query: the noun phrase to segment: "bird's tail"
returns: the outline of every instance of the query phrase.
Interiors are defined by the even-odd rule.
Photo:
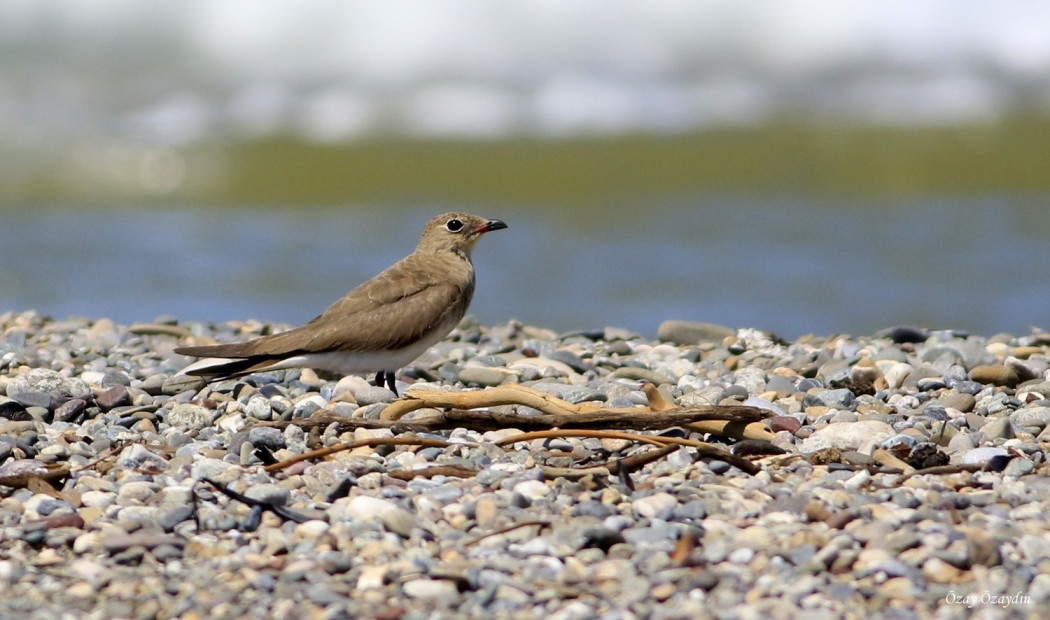
[[[250,374],[262,366],[266,366],[271,360],[261,360],[257,358],[236,359],[220,358],[204,358],[193,363],[181,370],[177,375],[187,375],[203,377],[209,381],[242,376]]]

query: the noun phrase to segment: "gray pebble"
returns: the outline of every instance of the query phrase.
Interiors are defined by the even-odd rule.
[[[248,433],[248,439],[255,447],[264,447],[272,451],[284,448],[286,446],[284,433],[278,428],[257,426],[252,428]]]
[[[291,496],[290,490],[276,484],[265,483],[263,484],[253,484],[243,493],[248,497],[274,505],[282,506],[289,503]]]
[[[170,426],[175,427],[186,428],[194,430],[200,430],[210,426],[214,416],[212,411],[198,405],[186,403],[177,405],[165,416],[165,420]]]
[[[499,385],[503,382],[507,375],[500,371],[494,368],[474,367],[467,367],[459,371],[458,376],[459,381],[468,386],[476,386],[491,387]]]

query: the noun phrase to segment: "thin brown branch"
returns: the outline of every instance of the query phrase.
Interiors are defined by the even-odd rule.
[[[663,458],[679,449],[678,445],[670,444],[657,449],[648,450],[625,457],[611,460],[605,463],[583,467],[556,467],[543,465],[539,465],[546,478],[564,478],[570,480],[578,480],[589,475],[600,476],[618,475],[621,470],[626,473],[631,473],[647,464]]]
[[[419,469],[401,470],[392,470],[385,473],[392,478],[406,481],[421,477],[424,478],[432,478],[436,476],[442,476],[464,478],[470,478],[477,474],[476,470],[464,466],[454,465],[437,465]]]
[[[537,439],[542,439],[564,437],[586,437],[602,439],[617,439],[642,442],[659,447],[682,440],[678,438],[664,437],[614,431],[578,429],[556,429],[521,433],[495,441],[496,446],[505,446],[520,442],[528,442]],[[674,441],[662,441],[664,440],[676,440]]]
[[[653,435],[646,435],[613,431],[600,431],[572,429],[556,430],[525,433],[504,438],[495,443],[499,446],[507,445],[523,441],[556,437],[587,437],[621,439],[646,443],[660,447],[670,444],[695,448],[701,456],[722,460],[752,475],[758,472],[758,468],[748,460],[730,453],[717,446],[709,443],[683,438]]]
[[[354,449],[360,447],[372,447],[386,445],[411,445],[425,447],[448,447],[452,445],[473,445],[419,437],[387,437],[383,438],[373,438],[358,440],[304,453],[295,457],[265,466],[264,471],[270,472],[282,470],[299,462],[325,457],[342,451]]]
[[[659,422],[654,419],[651,426],[641,427],[647,429],[680,425],[697,432],[715,434],[732,438],[771,441],[774,435],[765,424],[757,421],[768,416],[768,412],[755,407],[714,405],[702,407],[674,408],[652,387],[646,392],[652,403],[649,408],[602,408],[594,403],[573,404],[532,388],[516,384],[508,384],[485,390],[456,392],[422,389],[409,390],[402,399],[391,404],[380,414],[383,420],[398,420],[408,413],[423,408],[466,410],[505,405],[520,405],[538,410],[551,418],[539,420],[543,416],[510,416],[499,420],[500,425],[516,427],[520,418],[532,418],[535,424],[563,427],[578,424],[571,419],[589,415],[596,416],[586,421],[579,421],[580,426],[593,426],[615,421],[618,428],[639,428],[646,418],[667,415],[696,416],[691,419],[673,418],[673,423],[668,423],[668,417]]]
[[[487,538],[500,535],[505,534],[520,528],[532,526],[537,526],[541,528],[550,526],[551,522],[544,520],[530,520],[513,524],[474,538],[464,542],[462,546],[471,546]]]

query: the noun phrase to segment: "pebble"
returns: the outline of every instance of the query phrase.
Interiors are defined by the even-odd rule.
[[[165,419],[167,423],[170,427],[182,428],[192,430],[200,430],[211,426],[213,416],[211,411],[199,405],[183,403],[175,406],[167,415]]]
[[[379,446],[306,461],[276,473],[266,471],[258,453],[285,460],[315,447],[363,437],[390,437],[391,431],[265,425],[319,414],[377,417],[394,394],[358,375],[326,381],[311,371],[284,371],[210,383],[174,374],[187,361],[166,353],[189,337],[227,342],[284,328],[252,321],[213,325],[166,320],[133,330],[104,319],[54,321],[31,312],[0,314],[0,477],[40,475],[50,467],[69,466],[78,472],[54,487],[7,488],[0,499],[2,607],[18,618],[59,617],[73,609],[88,617],[236,617],[266,614],[285,617],[677,617],[751,617],[783,609],[784,617],[814,613],[880,616],[889,604],[903,617],[925,616],[944,607],[945,596],[1007,592],[1033,597],[1031,603],[1011,603],[1006,614],[1035,617],[1050,588],[1050,527],[1045,442],[1050,441],[1050,338],[1039,333],[990,337],[902,326],[873,336],[809,336],[787,344],[756,330],[667,321],[655,340],[614,327],[563,334],[514,322],[487,328],[469,320],[402,373],[406,380],[424,376],[439,389],[473,389],[518,382],[574,402],[623,408],[646,403],[641,383],[659,384],[664,399],[685,406],[743,402],[763,409],[782,455],[751,456],[760,471],[754,476],[686,447],[623,475],[557,476],[552,468],[611,463],[646,450],[630,440],[567,437],[497,448],[492,442],[520,431],[443,431],[431,435],[458,442],[450,448]],[[911,464],[979,464],[982,472],[904,477],[881,468],[873,449],[884,449]],[[468,477],[400,478],[392,473],[450,464],[478,472]],[[287,513],[256,510],[198,480],[205,477]],[[667,435],[734,444],[679,428]],[[978,603],[966,613],[995,615],[1003,607]]]
[[[459,371],[458,380],[465,385],[469,387],[493,387],[499,385],[506,379],[508,375],[494,368],[476,367],[468,367]]]
[[[657,330],[657,339],[662,341],[669,342],[679,345],[694,345],[703,342],[714,342],[719,343],[725,339],[736,336],[736,330],[731,328],[715,324],[676,320],[667,320],[660,324]]]
[[[866,454],[870,454],[874,447],[887,438],[895,434],[893,427],[884,422],[873,420],[864,420],[847,423],[831,424],[816,431],[802,441],[799,448],[802,453],[810,453],[831,448],[841,450],[853,450]]]
[[[978,383],[1013,388],[1019,383],[1020,379],[1016,371],[1013,367],[998,365],[980,365],[971,369],[969,375],[970,379]]]

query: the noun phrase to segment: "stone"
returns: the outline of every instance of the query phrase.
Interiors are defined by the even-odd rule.
[[[64,377],[54,370],[43,368],[34,368],[23,374],[16,376],[7,386],[7,396],[14,398],[13,394],[28,392],[45,392],[51,395],[52,399],[58,404],[74,398],[87,399],[92,396],[91,388],[81,379],[74,377]]]
[[[1050,424],[1050,407],[1044,406],[1033,406],[1020,409],[1013,413],[1010,417],[1011,421],[1018,426],[1034,428],[1039,432]]]
[[[787,431],[793,435],[798,431],[801,426],[801,422],[797,418],[790,416],[774,416],[768,420],[769,427],[774,433],[782,431]]]
[[[110,387],[95,397],[95,401],[103,411],[108,411],[116,407],[131,404],[131,399],[128,389],[125,385],[120,384]]]
[[[417,519],[412,513],[387,500],[363,495],[359,495],[353,498],[348,505],[346,513],[350,518],[360,519],[368,521],[377,520],[388,530],[405,538],[409,537],[413,528],[417,526]]]
[[[1008,366],[998,365],[980,365],[971,369],[969,376],[970,380],[983,384],[988,384],[1012,388],[1016,387],[1020,380],[1019,376],[1014,368]]]
[[[268,449],[274,451],[284,448],[286,444],[285,436],[281,429],[270,427],[257,426],[251,428],[248,432],[247,438],[254,447],[263,447]]]
[[[506,378],[507,374],[495,368],[477,367],[468,367],[460,370],[457,379],[465,385],[470,386],[492,387],[500,385]]]
[[[644,518],[652,518],[665,513],[669,514],[674,508],[678,506],[678,499],[667,493],[660,492],[632,501],[632,507],[635,513]]]
[[[996,447],[977,447],[966,452],[962,455],[961,464],[978,464],[985,463],[996,457],[1004,457],[1008,454],[1005,449]]]
[[[198,430],[211,426],[213,418],[213,412],[199,405],[185,403],[176,405],[165,417],[165,420],[170,426],[187,429]]]
[[[518,493],[532,501],[540,500],[550,494],[551,490],[547,484],[539,480],[527,480],[516,484],[513,488],[514,492]]]
[[[283,506],[289,503],[291,496],[290,490],[276,484],[265,483],[263,484],[254,484],[249,486],[244,493],[245,496],[274,505]]]
[[[657,339],[679,345],[694,345],[704,342],[720,343],[727,338],[734,337],[737,333],[735,329],[710,323],[675,320],[667,320],[660,324],[657,330]]]
[[[431,601],[439,600],[450,601],[455,599],[459,594],[458,588],[454,582],[448,580],[426,579],[415,579],[407,582],[401,587],[406,596],[413,599],[421,599]]]
[[[1005,416],[998,417],[989,421],[979,429],[986,439],[1009,439],[1016,436],[1013,429],[1010,418]]]
[[[855,404],[855,396],[851,390],[843,388],[839,389],[827,390],[816,390],[808,392],[803,400],[803,406],[807,407],[816,406],[821,406],[839,409],[852,409]]]
[[[873,420],[863,420],[855,422],[836,424],[832,424],[817,430],[807,438],[803,439],[799,447],[803,453],[811,453],[826,449],[853,450],[870,455],[872,451],[879,443],[895,434],[893,427],[884,422]]]

